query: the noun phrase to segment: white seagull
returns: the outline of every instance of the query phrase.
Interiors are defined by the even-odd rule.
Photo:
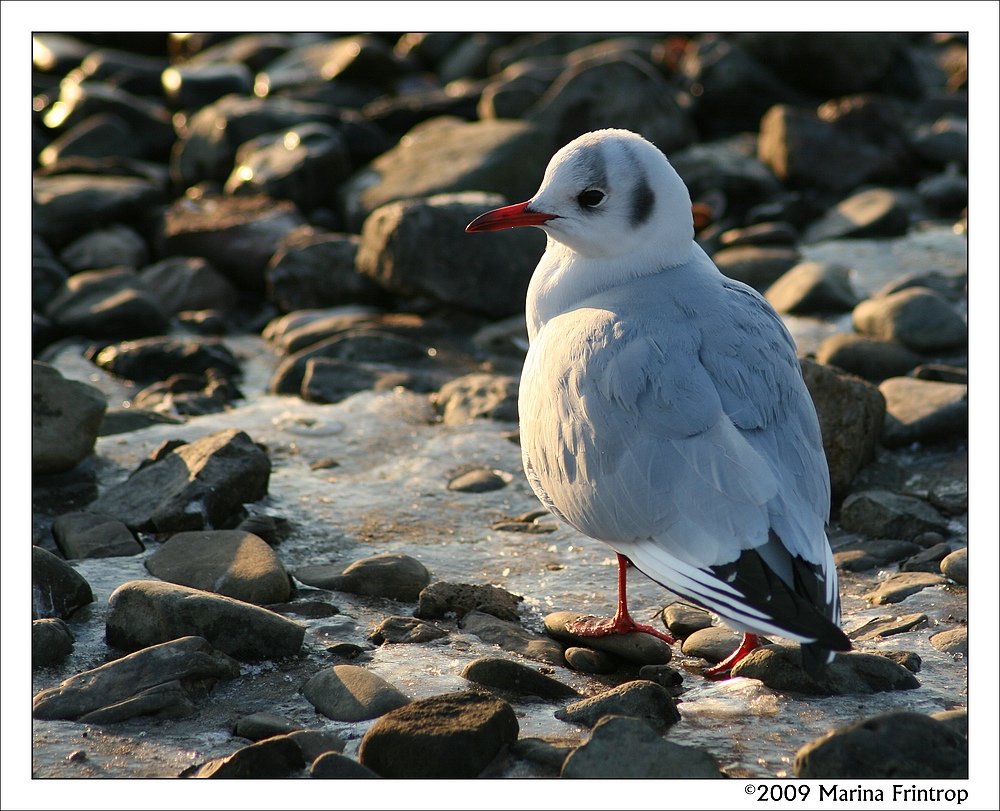
[[[547,247],[530,280],[526,305],[529,345],[519,390],[520,438],[525,472],[533,491],[547,508],[577,530],[614,548],[619,564],[619,600],[614,619],[582,618],[569,630],[591,636],[642,631],[673,642],[673,638],[628,616],[625,575],[629,562],[654,581],[717,614],[727,624],[745,632],[734,654],[704,673],[718,678],[759,644],[758,635],[778,635],[801,643],[803,666],[815,674],[851,644],[841,629],[837,575],[825,529],[830,507],[829,475],[814,405],[802,379],[794,342],[778,315],[754,289],[724,276],[695,241],[690,197],[685,185],[661,151],[637,134],[618,128],[585,133],[553,155],[537,193],[528,201],[486,212],[467,226],[469,233],[532,225],[547,233]]]

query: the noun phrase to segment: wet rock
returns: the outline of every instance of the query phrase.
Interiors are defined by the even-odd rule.
[[[927,363],[922,363],[912,370],[912,377],[922,380],[966,385],[968,381],[968,369],[947,364]]]
[[[124,524],[110,516],[86,512],[73,512],[61,515],[54,521],[52,529],[58,548],[67,559],[125,556],[135,555],[143,551],[143,547]]]
[[[359,752],[360,763],[383,777],[457,779],[477,777],[504,748],[517,740],[519,728],[515,714],[507,703],[499,699],[473,692],[460,692],[416,701],[382,716],[369,729],[362,740]]]
[[[334,358],[314,357],[307,360],[301,382],[300,395],[305,401],[320,403],[336,403],[360,391],[370,390],[383,391],[401,387],[419,391],[434,387],[429,382],[424,380],[417,374],[384,364],[367,364],[341,360]]]
[[[204,375],[179,374],[170,376],[165,380],[147,386],[134,395],[132,402],[137,408],[149,410],[158,409],[181,415],[199,416],[205,414],[222,412],[231,401],[243,398],[242,392],[232,381],[219,375],[214,370],[210,370]]]
[[[335,721],[353,722],[376,718],[409,702],[408,698],[385,680],[364,668],[354,665],[335,665],[314,675],[303,687],[303,696],[322,714]]]
[[[726,198],[736,201],[754,201],[771,198],[782,189],[771,170],[756,157],[756,139],[747,133],[743,133],[709,143],[697,142],[670,155],[670,161],[689,189],[692,199],[711,198],[721,192]]]
[[[201,256],[223,273],[240,289],[263,291],[266,269],[278,242],[305,221],[292,203],[269,198],[263,195],[243,196],[215,196],[207,195],[195,200],[183,198],[166,209],[163,222],[162,251],[166,255]]]
[[[341,753],[346,746],[346,742],[335,733],[326,731],[306,729],[300,729],[288,733],[288,737],[296,742],[302,752],[306,763],[311,763],[327,753]]]
[[[566,743],[531,737],[522,737],[512,744],[510,751],[514,756],[528,761],[541,767],[554,776],[558,775],[567,756],[575,747],[575,743]]]
[[[333,233],[304,226],[291,232],[280,241],[266,268],[267,298],[285,312],[306,308],[335,306],[351,302],[376,302],[384,298],[386,294],[383,288],[367,276],[357,271],[355,263],[361,238],[350,234]]]
[[[932,352],[960,347],[967,342],[967,325],[961,315],[939,294],[927,288],[911,287],[898,292],[865,300],[854,309],[852,316],[854,328],[861,334],[881,340],[895,340],[918,352]]]
[[[732,668],[731,676],[757,679],[775,691],[817,695],[869,694],[889,691],[915,689],[921,686],[909,670],[883,656],[863,653],[839,653],[818,679],[802,669],[800,648],[780,645],[767,645],[752,652]]]
[[[136,268],[145,264],[147,260],[148,250],[144,240],[135,230],[121,223],[115,223],[105,227],[94,230],[77,239],[65,248],[60,255],[61,262],[73,273],[87,270],[100,269],[121,266]]]
[[[358,306],[345,306],[293,311],[271,321],[262,333],[282,354],[293,354],[318,344],[327,339],[347,335],[355,335],[372,332],[417,340],[427,335],[427,321],[420,316],[410,313],[387,313]],[[406,360],[415,360],[418,354],[424,354],[423,349],[411,357],[388,355],[376,358],[368,352],[351,359],[359,362],[390,361],[395,357]],[[301,230],[294,233],[301,235],[306,232]]]
[[[879,566],[902,560],[919,552],[920,548],[918,544],[905,541],[891,540],[875,540],[873,541],[861,541],[838,547],[834,555],[834,560],[838,568],[847,571],[866,571]]]
[[[555,639],[577,646],[589,647],[609,653],[637,664],[666,664],[671,659],[671,649],[665,642],[642,632],[596,637],[584,637],[572,633],[567,626],[584,615],[575,612],[562,611],[551,613],[545,616],[544,621],[546,632]]]
[[[922,664],[921,658],[918,654],[908,651],[893,651],[891,652],[879,652],[879,655],[883,655],[891,661],[902,666],[912,673],[916,673],[920,672]]]
[[[447,489],[455,492],[477,493],[494,491],[506,487],[511,478],[509,474],[505,474],[501,471],[482,469],[474,469],[466,472],[455,477],[449,481]]]
[[[162,683],[138,692],[134,695],[117,703],[89,712],[75,719],[81,723],[99,725],[118,723],[139,716],[149,716],[159,719],[174,719],[181,718],[194,714],[196,707],[192,697],[179,680]]]
[[[485,120],[496,120],[524,118],[530,108],[537,104],[551,84],[562,72],[564,66],[562,60],[524,60],[508,65],[500,72],[490,77],[482,89],[476,109],[479,118]]]
[[[335,565],[314,565],[297,568],[292,574],[301,582],[314,587],[355,594],[388,598],[408,602],[415,601],[430,581],[430,574],[420,561],[402,553],[385,553],[354,561],[345,568]]]
[[[612,715],[600,719],[594,726],[589,739],[571,752],[564,762],[560,776],[564,778],[604,778],[608,779],[647,778],[698,779],[725,777],[714,757],[701,749],[680,745],[664,739],[659,730],[645,721],[635,718]]]
[[[153,425],[166,424],[181,424],[184,420],[173,416],[131,407],[127,409],[110,409],[106,412],[99,431],[99,436],[108,436],[140,430]]]
[[[667,665],[643,665],[638,672],[638,679],[651,681],[665,688],[675,697],[683,691],[683,676],[680,671]]]
[[[68,278],[64,286],[48,304],[45,310],[46,315],[61,332],[96,338],[120,338],[153,335],[166,331],[170,316],[134,271],[128,268],[120,267],[78,273]]]
[[[436,87],[393,95],[382,96],[364,105],[362,114],[366,120],[378,126],[388,134],[400,136],[424,121],[441,116],[448,116],[471,121],[477,118],[476,109],[481,96],[478,82],[451,86],[447,89]],[[491,116],[480,116],[485,119]]]
[[[285,717],[265,712],[259,712],[237,718],[233,731],[234,736],[245,738],[252,741],[257,741],[293,732],[303,727]]]
[[[544,239],[532,229],[512,234],[464,234],[464,228],[477,215],[507,203],[504,197],[476,192],[466,192],[390,203],[377,209],[365,220],[356,262],[358,270],[386,289],[403,296],[423,295],[438,301],[480,311],[494,317],[508,316],[522,309],[529,279],[544,249]]]
[[[172,532],[203,529],[222,524],[241,509],[243,504],[254,502],[266,495],[270,471],[270,459],[243,431],[227,429],[180,446],[168,452],[155,462],[139,469],[127,480],[110,488],[88,507],[89,511],[111,514],[137,531]]]
[[[888,378],[904,375],[920,363],[920,356],[895,341],[874,340],[852,333],[837,333],[823,340],[816,352],[816,359],[819,363],[839,367],[845,371],[876,383]]]
[[[197,634],[204,637],[220,651],[242,661],[249,661],[293,656],[300,650],[305,631],[303,626],[265,609],[237,600],[183,586],[155,581],[130,581],[117,588],[109,598],[109,611],[106,622],[106,636],[110,645],[126,650],[134,650],[189,634]]]
[[[968,743],[962,736],[940,721],[923,714],[905,711],[896,711],[872,717],[836,729],[802,747],[796,754],[794,770],[797,777],[805,779],[890,779],[910,778],[933,779],[965,779],[968,775]]]
[[[332,207],[335,203],[335,190],[351,173],[350,154],[344,138],[336,129],[321,123],[298,124],[286,130],[261,135],[242,144],[237,149],[235,165],[224,187],[226,194],[265,194],[274,199],[290,199],[300,210],[311,211],[320,207]]]
[[[165,380],[173,375],[203,375],[213,372],[223,378],[235,377],[240,374],[239,362],[223,341],[216,338],[193,339],[167,336],[154,336],[106,346],[94,356],[93,361],[96,365],[117,376],[142,384],[147,384]]]
[[[142,147],[132,127],[118,115],[107,113],[97,113],[82,120],[67,129],[41,151],[38,162],[42,166],[52,166],[65,159],[75,157],[100,159],[105,158],[142,158]]]
[[[610,715],[621,715],[643,720],[661,734],[681,719],[671,694],[659,684],[644,680],[629,681],[615,688],[571,704],[555,712],[555,718],[593,728],[604,717]]]
[[[52,474],[71,470],[91,454],[106,408],[106,399],[99,389],[84,383],[67,379],[55,368],[45,363],[32,361],[32,376],[31,473],[36,474]]]
[[[37,234],[32,234],[32,256],[31,293],[32,307],[36,310],[43,310],[48,303],[65,282],[68,277],[68,272],[49,247]]]
[[[884,490],[866,490],[847,496],[841,507],[840,524],[846,530],[856,532],[875,538],[912,539],[924,532],[931,531],[945,533],[949,532],[947,521],[931,506],[921,499]]]
[[[968,552],[967,547],[963,547],[947,555],[940,563],[940,570],[943,575],[961,585],[968,586]]]
[[[552,153],[552,143],[534,126],[524,121],[500,120],[464,122],[449,117],[421,123],[403,137],[396,146],[378,157],[368,166],[355,174],[342,188],[343,204],[348,218],[349,230],[358,231],[370,213],[390,202],[474,189],[498,194],[509,200],[524,200],[532,195]],[[427,166],[435,166],[435,172],[427,172]],[[481,251],[484,243],[477,241]],[[511,249],[508,241],[504,250]]]
[[[518,391],[518,380],[512,376],[483,373],[475,373],[457,378],[442,386],[434,401],[445,425],[460,425],[478,418],[483,418],[514,422],[518,419],[517,403]]]
[[[606,674],[615,672],[619,667],[619,660],[607,653],[590,648],[572,646],[563,651],[567,666],[579,672],[598,674]]]
[[[795,248],[776,246],[741,245],[722,249],[712,253],[712,259],[723,274],[730,278],[745,283],[758,290],[766,290],[800,262],[801,256]]]
[[[326,618],[336,616],[341,612],[337,607],[326,602],[313,600],[297,600],[292,602],[270,603],[263,606],[269,610],[279,614],[292,615],[313,619]]]
[[[157,183],[143,178],[112,175],[62,174],[48,177],[34,177],[32,184],[32,228],[45,240],[54,246],[64,245],[74,238],[107,223],[131,219],[138,212],[142,212],[161,201],[162,193]]]
[[[839,265],[809,261],[799,263],[785,273],[765,291],[766,298],[778,312],[797,314],[840,312],[852,310],[860,300],[850,284],[849,268]]]
[[[968,629],[964,625],[956,628],[934,634],[930,638],[931,645],[945,653],[962,657],[967,659],[969,655],[968,636]]]
[[[368,635],[368,639],[377,645],[387,644],[420,643],[432,641],[447,636],[448,632],[442,629],[435,624],[413,617],[398,616],[385,619]]]
[[[74,639],[69,627],[62,619],[56,618],[32,619],[31,634],[31,662],[33,668],[44,667],[50,667],[56,665],[73,651]]]
[[[239,664],[200,637],[186,636],[161,644],[154,645],[66,679],[57,686],[40,691],[33,699],[32,717],[43,719],[63,719],[97,723],[93,714],[104,711],[105,722],[112,722],[110,717],[113,713],[115,722],[136,715],[147,714],[151,707],[143,702],[142,697],[166,685],[169,690],[181,690],[192,695],[207,682],[235,678],[239,673]],[[166,708],[162,705],[152,708],[154,713]]]
[[[68,619],[75,610],[92,602],[94,598],[90,585],[72,566],[51,553],[37,546],[32,546],[31,555],[31,568],[32,620],[51,618]]]
[[[530,631],[513,622],[506,621],[480,611],[472,610],[465,614],[458,624],[461,629],[478,637],[484,642],[538,661],[561,666],[565,664],[562,646],[550,638]]]
[[[203,531],[174,533],[164,544],[144,561],[149,572],[161,580],[219,594],[258,605],[280,602],[288,599],[291,593],[289,578],[279,558],[267,543],[252,533],[239,530]]]
[[[351,758],[335,752],[327,752],[315,759],[310,770],[310,777],[321,779],[374,779],[380,776]]]
[[[965,709],[954,709],[931,713],[930,717],[943,723],[966,739],[968,738],[968,711]]]
[[[804,242],[811,243],[836,239],[898,236],[906,233],[909,223],[909,207],[899,193],[887,188],[874,188],[857,193],[843,200],[807,228],[803,236]]]
[[[916,185],[916,191],[923,203],[933,212],[943,216],[956,216],[968,205],[969,183],[968,178],[954,167],[949,167],[945,172],[925,178]]]
[[[742,635],[738,632],[728,628],[712,626],[697,630],[685,638],[682,647],[682,653],[687,656],[693,656],[701,658],[711,663],[720,662],[731,654],[741,642]]]
[[[420,592],[418,606],[413,615],[423,619],[433,619],[452,614],[460,618],[471,611],[485,613],[509,622],[519,622],[519,606],[524,598],[492,585],[466,584],[437,581],[430,584]]]
[[[460,675],[471,682],[487,687],[518,694],[536,696],[545,699],[554,700],[579,696],[576,690],[526,665],[501,657],[487,656],[481,657],[466,665]]]
[[[253,85],[253,76],[249,68],[244,64],[237,62],[193,63],[189,62],[173,65],[162,72],[161,78],[163,89],[167,99],[173,106],[184,109],[199,109],[229,94],[248,96],[252,95]]]
[[[905,560],[900,566],[900,571],[906,572],[915,571],[931,572],[936,573],[940,571],[940,563],[951,551],[951,545],[942,542],[926,548]]]
[[[180,777],[228,779],[275,779],[289,777],[302,769],[305,765],[301,750],[295,742],[287,736],[277,736],[243,747],[227,757],[214,759],[181,773]]]
[[[237,299],[237,291],[231,282],[202,257],[173,256],[144,267],[139,271],[139,278],[152,291],[165,310],[174,313],[190,310],[202,310],[215,308],[229,309]]]
[[[945,166],[952,164],[964,166],[968,165],[968,119],[954,116],[945,116],[930,124],[921,124],[914,129],[911,142],[914,151],[925,160]]]
[[[898,447],[917,442],[931,442],[966,436],[968,429],[968,386],[964,384],[931,381],[905,377],[895,377],[883,380],[879,387],[886,401],[886,416],[882,439],[887,447]]]
[[[894,617],[882,617],[869,620],[859,627],[849,633],[849,638],[858,641],[864,641],[880,639],[909,631],[927,622],[927,615],[922,613],[915,613]]]
[[[880,584],[875,590],[865,595],[865,599],[875,605],[881,605],[901,602],[913,594],[927,588],[946,584],[946,580],[939,575],[925,572],[901,572],[891,576]]]
[[[712,625],[711,615],[707,611],[684,603],[674,602],[663,609],[662,620],[669,633],[678,639],[683,639],[700,630],[708,628]]]
[[[720,234],[719,239],[720,245],[724,247],[734,247],[740,245],[794,245],[798,239],[798,232],[790,223],[780,222],[759,222],[746,227],[729,229]]]

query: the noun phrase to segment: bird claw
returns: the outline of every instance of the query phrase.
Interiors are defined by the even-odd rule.
[[[669,634],[661,632],[649,625],[634,622],[630,617],[609,617],[582,616],[568,623],[565,627],[568,632],[579,637],[589,638],[636,633],[645,633],[655,637],[669,644],[673,644],[677,640]]]

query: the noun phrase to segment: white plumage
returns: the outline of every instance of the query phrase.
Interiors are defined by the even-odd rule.
[[[547,247],[531,279],[526,306],[530,345],[521,378],[519,404],[523,461],[530,485],[546,507],[581,532],[608,544],[654,581],[718,613],[724,621],[750,634],[780,635],[804,644],[804,663],[813,670],[850,646],[839,627],[837,576],[825,530],[830,504],[829,478],[815,409],[801,376],[792,338],[767,301],[750,287],[724,277],[694,240],[690,194],[663,154],[640,136],[623,130],[603,130],[582,135],[553,156],[538,192],[529,201],[486,213],[468,225],[469,232],[533,224],[547,233]],[[583,623],[578,630],[596,634],[635,630],[626,608],[622,569],[619,610],[614,621]],[[744,655],[756,641],[749,635],[737,654]]]

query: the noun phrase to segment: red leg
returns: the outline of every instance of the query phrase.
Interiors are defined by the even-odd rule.
[[[706,678],[715,679],[723,679],[729,677],[731,669],[740,661],[760,645],[759,636],[749,633],[744,633],[740,644],[733,653],[718,663],[704,670],[703,674]]]
[[[624,556],[618,553],[618,604],[614,618],[582,617],[567,625],[567,630],[576,635],[586,637],[595,637],[638,632],[647,633],[672,645],[676,640],[670,634],[660,631],[648,624],[636,623],[629,614],[627,606],[627,569],[631,562]]]

